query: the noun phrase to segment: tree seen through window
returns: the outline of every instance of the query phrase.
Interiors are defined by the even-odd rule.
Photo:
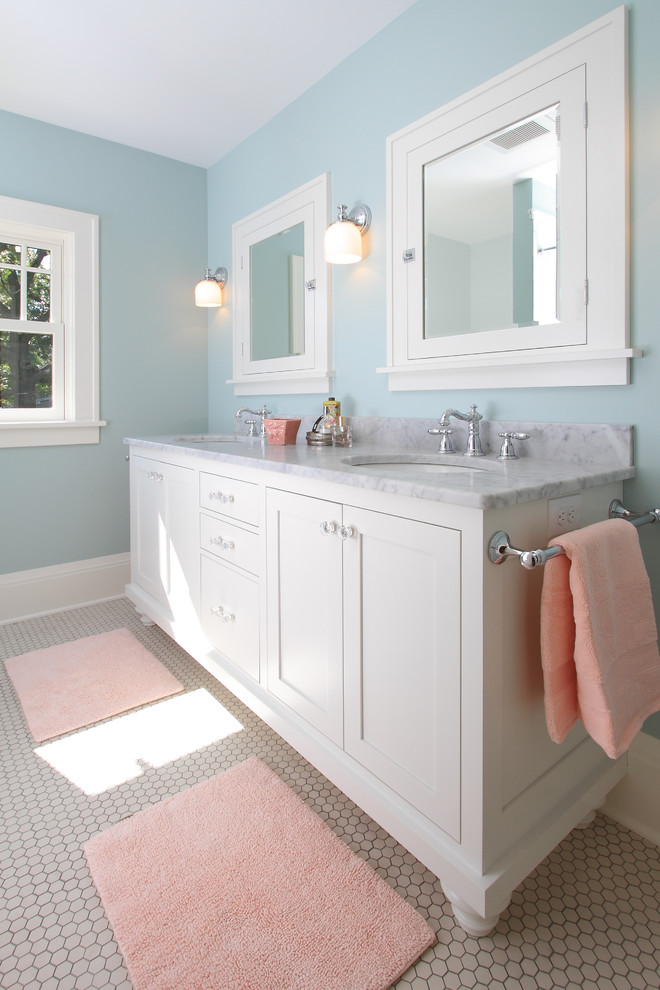
[[[52,403],[52,381],[53,335],[47,332],[30,332],[22,322],[19,330],[0,329],[0,408],[21,408],[25,409],[50,407]],[[51,252],[48,248],[0,243],[0,319],[33,322],[43,324],[51,321]]]

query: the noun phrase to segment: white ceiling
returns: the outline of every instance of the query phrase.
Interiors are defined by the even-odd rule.
[[[416,1],[412,0],[105,0],[0,0],[2,51],[0,62],[0,108],[207,168],[241,142]]]

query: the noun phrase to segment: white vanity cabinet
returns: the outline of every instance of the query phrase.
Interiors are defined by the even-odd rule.
[[[455,839],[460,839],[460,581],[460,533],[452,529],[322,499],[271,489],[267,490],[268,690],[345,751],[348,755]]]
[[[190,608],[190,601],[196,597],[197,569],[195,510],[197,498],[197,477],[193,468],[170,462],[165,458],[150,457],[133,448],[130,458],[131,536],[131,582],[166,610],[171,619],[182,611]]]
[[[498,567],[488,557],[489,538],[497,531],[509,532],[515,545],[531,548],[548,544],[549,502],[543,491],[525,501],[503,497],[495,507],[482,508],[451,499],[403,494],[395,481],[351,485],[336,469],[335,451],[310,451],[307,471],[304,452],[245,446],[245,453],[229,457],[138,442],[131,449],[132,580],[126,591],[139,611],[157,624],[439,877],[460,923],[474,935],[490,932],[519,882],[596,806],[625,773],[626,759],[611,761],[577,724],[560,746],[551,741],[546,730],[539,639],[542,568],[526,572],[515,560]],[[607,471],[601,480],[578,489],[582,526],[606,518],[611,499],[622,497],[622,484]],[[501,467],[503,488],[528,483],[529,465]],[[552,481],[558,469],[550,463],[546,470]]]

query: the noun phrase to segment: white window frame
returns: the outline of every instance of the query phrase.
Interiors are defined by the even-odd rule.
[[[44,446],[98,443],[104,421],[99,419],[99,379],[98,356],[99,327],[98,308],[98,219],[96,215],[0,196],[0,240],[22,242],[27,239],[41,246],[51,243],[61,246],[61,298],[58,319],[50,324],[28,321],[31,332],[53,332],[54,338],[53,387],[54,404],[50,409],[22,410],[0,410],[0,447]],[[26,330],[24,321],[3,321],[2,329]]]

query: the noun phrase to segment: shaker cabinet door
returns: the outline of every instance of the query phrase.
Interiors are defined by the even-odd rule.
[[[344,524],[356,534],[344,543],[345,751],[454,838],[460,841],[460,688],[461,666],[460,639],[461,622],[460,567],[461,535],[459,531],[366,510],[344,507]]]
[[[193,602],[196,596],[195,583],[197,548],[197,539],[195,531],[195,472],[190,469],[134,454],[131,459],[131,580],[174,615],[177,603]]]
[[[269,490],[267,505],[268,690],[277,698],[338,745],[342,744],[342,542],[338,535],[342,505],[292,493]]]

